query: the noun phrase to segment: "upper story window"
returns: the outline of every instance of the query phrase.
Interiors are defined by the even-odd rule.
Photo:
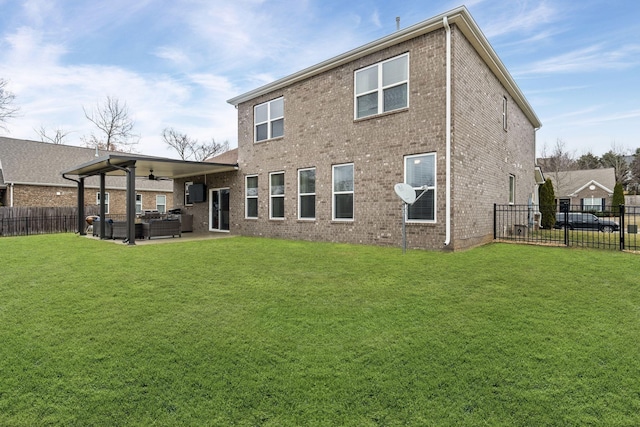
[[[254,107],[254,134],[255,142],[263,141],[268,139],[280,137],[284,135],[284,100],[282,97],[259,105]]]
[[[507,98],[503,96],[502,118],[502,120],[503,130],[507,131],[508,119],[508,105]]]
[[[356,119],[408,107],[408,97],[409,53],[373,65],[355,72],[355,115]]]

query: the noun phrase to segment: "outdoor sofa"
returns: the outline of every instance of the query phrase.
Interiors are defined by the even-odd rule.
[[[168,236],[176,237],[175,236],[181,237],[181,221],[170,219],[152,219],[147,222],[142,223],[143,237],[146,239],[151,239],[151,237]]]

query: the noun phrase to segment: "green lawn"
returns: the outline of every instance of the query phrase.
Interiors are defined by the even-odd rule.
[[[0,239],[0,426],[138,426],[359,426],[398,425],[531,426],[640,426],[640,256],[621,252],[496,244],[458,253],[411,251],[402,256],[401,249],[246,238],[237,238],[130,247],[67,234]]]

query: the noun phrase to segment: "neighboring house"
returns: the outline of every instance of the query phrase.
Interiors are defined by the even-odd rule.
[[[493,204],[537,204],[537,185],[535,175],[535,131],[542,125],[528,102],[466,9],[462,7],[407,28],[229,100],[238,109],[238,171],[176,179],[175,205],[195,215],[195,230],[223,231],[243,235],[398,246],[401,242],[402,203],[394,193],[395,183],[409,183],[421,197],[407,213],[407,242],[409,247],[456,250],[470,247],[493,240]],[[207,203],[189,203],[184,191],[194,182],[207,185]]]
[[[96,156],[96,150],[87,148],[0,137],[0,205],[14,207],[60,207],[77,205],[77,187],[75,182],[63,178],[61,171],[75,165],[92,161]],[[140,177],[136,181],[136,210],[167,210],[173,207],[173,181],[151,181]],[[124,177],[108,176],[106,180],[105,205],[108,214],[125,214],[125,199],[126,181]],[[85,205],[99,204],[99,177],[93,177],[85,183]],[[102,155],[108,152],[100,150],[98,154]]]
[[[615,168],[601,169],[581,170],[546,173],[547,177],[551,178],[558,206],[566,205],[570,205],[572,210],[579,209],[585,211],[593,211],[600,212],[606,210],[606,207],[611,205],[615,184]]]

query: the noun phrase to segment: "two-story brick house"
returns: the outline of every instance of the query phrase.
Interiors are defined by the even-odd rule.
[[[409,183],[421,197],[407,212],[407,242],[409,247],[455,250],[481,244],[493,238],[493,204],[525,204],[538,198],[534,178],[535,156],[535,132],[542,124],[465,7],[461,7],[363,46],[229,100],[238,109],[238,171],[176,180],[174,205],[179,206],[184,197],[180,192],[186,182],[204,182],[209,190],[208,203],[189,207],[202,219],[199,228],[245,235],[399,246],[401,239],[401,202],[392,189],[399,182]]]

